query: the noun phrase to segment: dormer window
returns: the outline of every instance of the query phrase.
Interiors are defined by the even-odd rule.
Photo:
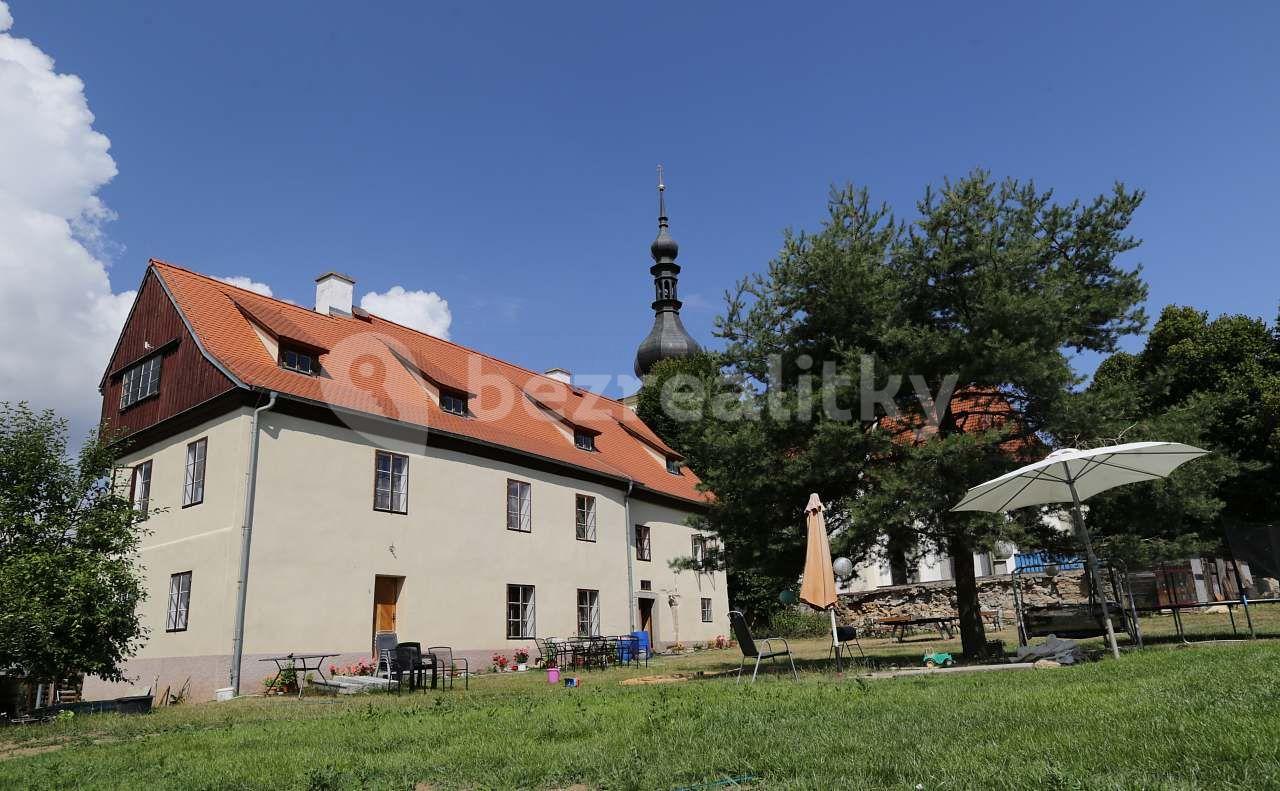
[[[440,393],[440,406],[443,411],[453,414],[466,417],[469,413],[468,408],[468,398],[465,394],[449,391],[442,390]]]
[[[574,443],[577,448],[588,451],[596,451],[595,440],[595,435],[581,429],[575,429],[574,434]]]
[[[667,472],[673,475],[681,475],[682,464],[680,460],[674,457],[666,457],[666,468]]]
[[[147,359],[125,370],[122,376],[120,403],[121,410],[158,393],[163,355],[156,353]]]
[[[280,346],[280,365],[285,369],[313,376],[318,370],[318,361],[312,353],[294,347]]]

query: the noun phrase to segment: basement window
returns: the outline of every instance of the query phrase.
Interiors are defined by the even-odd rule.
[[[465,417],[469,414],[468,407],[468,399],[466,395],[455,392],[442,390],[440,394],[440,405],[442,410],[449,413]]]
[[[284,369],[314,376],[318,371],[318,362],[313,354],[299,349],[281,346],[279,362]]]
[[[574,443],[577,448],[588,451],[596,451],[595,440],[595,435],[581,429],[575,429],[574,436]]]

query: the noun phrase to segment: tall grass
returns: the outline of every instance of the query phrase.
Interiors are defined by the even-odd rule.
[[[145,717],[88,716],[48,727],[0,730],[0,788],[412,788],[421,781],[438,788],[563,788],[578,782],[597,789],[662,789],[751,775],[755,787],[772,789],[845,788],[1280,788],[1280,677],[1275,673],[1280,647],[1270,643],[1149,651],[1074,668],[861,681],[816,671],[824,642],[802,645],[802,680],[797,684],[775,674],[752,686],[722,679],[653,686],[619,686],[622,677],[738,663],[735,652],[703,652],[640,670],[584,673],[581,689],[550,686],[539,672],[475,679],[470,692],[433,692],[361,698],[260,699],[162,709]],[[12,755],[39,746],[58,748],[41,754]]]

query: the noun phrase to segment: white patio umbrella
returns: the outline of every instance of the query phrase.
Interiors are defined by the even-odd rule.
[[[1165,442],[1136,442],[1085,450],[1067,449],[1055,451],[1043,460],[1023,467],[970,489],[953,511],[1003,512],[1027,506],[1063,502],[1070,503],[1074,529],[1085,550],[1088,569],[1099,602],[1109,643],[1114,656],[1120,656],[1101,585],[1098,562],[1080,510],[1082,501],[1096,494],[1121,485],[1166,477],[1181,464],[1207,454],[1206,450],[1179,443]]]

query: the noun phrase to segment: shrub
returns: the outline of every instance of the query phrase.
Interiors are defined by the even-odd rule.
[[[829,615],[812,611],[805,608],[792,607],[777,611],[771,618],[767,636],[790,638],[804,638],[821,637],[830,632],[830,622]]]

